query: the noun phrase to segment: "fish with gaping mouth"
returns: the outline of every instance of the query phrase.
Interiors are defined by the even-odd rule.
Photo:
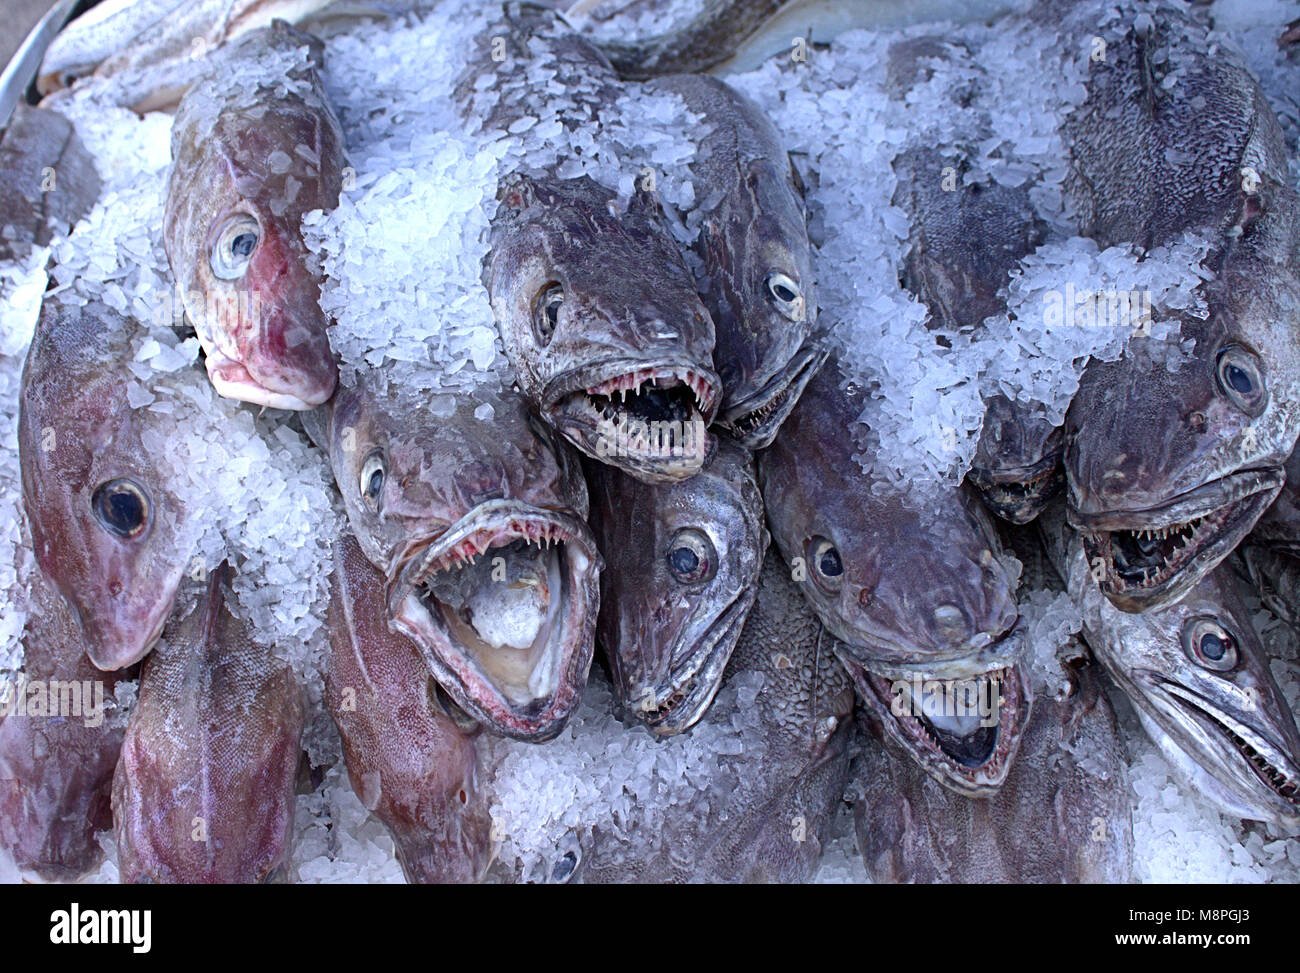
[[[311,431],[317,443],[328,443],[331,465],[355,535],[367,558],[386,575],[389,626],[414,641],[435,679],[463,710],[501,734],[538,742],[558,734],[582,694],[593,653],[602,560],[586,522],[587,494],[578,462],[545,426],[533,419],[521,397],[486,386],[454,397],[421,395],[390,387],[382,372],[361,375],[355,388],[340,387],[324,415],[311,415],[328,426]]]
[[[146,408],[132,408],[120,368],[133,357],[133,343],[142,326],[105,305],[92,302],[78,306],[47,297],[25,363],[21,391],[18,432],[23,501],[39,566],[72,607],[83,631],[87,656],[100,670],[118,670],[139,661],[155,643],[169,615],[197,535],[195,504],[179,494],[170,465],[150,447],[176,417]]]
[[[1009,188],[992,181],[970,181],[965,159],[949,158],[935,149],[911,149],[892,163],[899,185],[892,202],[909,213],[912,227],[901,279],[931,310],[930,328],[950,332],[975,331],[987,317],[1006,313],[1006,284],[1021,260],[1043,242],[1046,230],[1030,202],[1028,184]],[[1050,422],[1042,409],[997,393],[986,399],[986,414],[968,476],[995,514],[1020,525],[1031,521],[1061,486],[1061,430]]]
[[[341,193],[344,161],[341,131],[318,75],[323,56],[321,41],[279,22],[253,32],[212,60],[209,70],[183,97],[172,132],[172,165],[167,188],[162,239],[189,317],[204,349],[209,377],[220,395],[261,405],[296,410],[313,408],[328,399],[337,381],[337,369],[326,332],[327,319],[320,307],[321,273],[302,239],[302,217],[308,211],[334,208]]]
[[[98,671],[87,660],[80,628],[65,602],[37,571],[32,572],[31,610],[23,637],[25,666],[23,678],[0,690],[0,854],[8,854],[22,873],[46,880],[74,881],[95,866],[103,854],[95,834],[112,826],[110,799],[113,776],[123,742],[124,722],[105,709],[105,698],[111,701],[119,676]],[[47,703],[38,714],[30,712],[34,686],[44,693]],[[26,698],[20,707],[19,692]]]
[[[591,523],[605,560],[597,637],[610,663],[620,701],[629,715],[642,721],[658,737],[684,732],[698,721],[712,702],[757,593],[757,582],[768,540],[761,497],[754,477],[752,458],[745,449],[722,437],[702,473],[683,483],[656,486],[645,484],[617,470],[591,463],[588,476],[592,502]]]
[[[383,821],[394,841],[397,857],[410,883],[474,882],[486,867],[490,846],[490,822],[477,780],[477,764],[473,735],[478,727],[465,725],[464,712],[445,703],[419,651],[409,639],[388,629],[384,575],[365,558],[354,538],[346,534],[336,542],[329,616],[331,651],[325,683],[325,702],[341,736],[351,784],[365,806]]]
[[[1145,731],[1180,776],[1198,793],[1213,801],[1224,813],[1253,820],[1271,821],[1290,829],[1300,828],[1300,739],[1291,710],[1270,673],[1269,662],[1238,591],[1236,576],[1227,564],[1201,578],[1179,602],[1135,615],[1118,610],[1101,594],[1083,544],[1058,513],[1051,511],[1042,528],[1047,546],[1084,618],[1084,636],[1112,679],[1128,696]]]
[[[675,76],[649,83],[648,90],[679,95],[691,111],[703,117],[706,128],[698,143],[692,169],[698,198],[714,203],[703,218],[696,247],[701,259],[700,288],[716,330],[714,362],[725,393],[717,422],[751,450],[768,446],[812,375],[824,362],[829,351],[814,333],[818,311],[801,181],[775,128],[754,102],[717,79],[698,76]]]
[[[915,883],[1114,883],[1132,881],[1132,803],[1128,792],[1127,759],[1112,709],[1098,686],[1094,667],[1082,661],[1069,674],[1069,692],[1037,701],[1023,733],[1019,757],[999,792],[977,802],[938,787],[914,762],[873,741],[866,744],[852,771],[862,790],[853,807],[859,851],[873,881]]]
[[[187,616],[177,618],[143,669],[137,703],[132,711],[114,780],[112,801],[122,882],[189,883],[255,883],[283,878],[291,845],[303,715],[302,693],[290,668],[250,635],[248,623],[232,611],[231,570],[225,563],[209,575],[204,591]]]
[[[1206,318],[1179,315],[1181,334],[1167,342],[1135,336],[1120,362],[1089,364],[1066,419],[1066,461],[1071,523],[1082,531],[1089,563],[1103,563],[1102,590],[1121,610],[1141,612],[1182,598],[1236,546],[1272,501],[1283,481],[1282,466],[1300,433],[1300,198],[1290,186],[1281,131],[1252,75],[1173,9],[1163,8],[1109,40],[1105,60],[1089,64],[1088,98],[1061,129],[1070,150],[1068,182],[1084,231],[1103,245],[1131,241],[1144,249],[1169,242],[1188,229],[1208,235],[1216,247],[1204,263]]]

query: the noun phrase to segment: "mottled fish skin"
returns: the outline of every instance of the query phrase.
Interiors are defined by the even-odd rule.
[[[724,390],[718,423],[752,450],[768,446],[810,377],[825,361],[828,351],[820,336],[814,337],[818,310],[802,185],[778,133],[755,103],[717,79],[700,76],[674,76],[649,83],[648,90],[679,95],[691,111],[704,117],[693,170],[697,199],[718,200],[702,221],[697,248],[702,264],[700,289],[716,330],[714,364]]]
[[[872,881],[879,883],[975,884],[986,883],[1126,883],[1132,881],[1132,810],[1127,777],[1127,759],[1112,709],[1099,687],[1095,666],[1084,663],[1071,671],[1068,693],[1037,699],[1025,730],[1018,759],[999,792],[983,800],[970,800],[939,786],[909,758],[895,754],[876,740],[868,741],[853,768],[853,781],[860,781],[861,792],[853,810],[859,850]]]
[[[973,181],[966,175],[969,165],[960,152],[913,148],[892,163],[899,185],[892,202],[910,215],[911,232],[902,275],[904,285],[930,308],[930,328],[953,332],[976,330],[987,317],[1006,313],[1006,285],[1020,261],[1042,243],[1047,230],[1030,203],[1028,184],[1009,188],[990,181]],[[1060,468],[1062,445],[1060,428],[1053,426],[1042,409],[996,394],[986,400],[986,414],[969,476],[992,511],[1018,525],[1031,521],[1064,483]]]
[[[170,625],[165,639],[145,664],[114,780],[112,799],[121,881],[134,883],[256,883],[284,878],[291,845],[303,715],[302,693],[290,668],[251,636],[246,623],[231,611],[230,570],[225,564],[210,575],[205,590],[189,614]]]
[[[1178,603],[1136,614],[1119,611],[1101,594],[1079,538],[1068,527],[1061,512],[1051,507],[1040,520],[1047,548],[1084,618],[1084,637],[1115,684],[1126,693],[1145,731],[1185,782],[1227,814],[1253,820],[1270,821],[1292,831],[1300,828],[1300,739],[1290,707],[1272,677],[1269,661],[1242,600],[1232,568],[1226,564],[1204,576]]]
[[[78,307],[48,298],[43,306],[25,364],[21,389],[18,433],[23,502],[40,567],[72,607],[83,631],[88,658],[101,670],[117,670],[138,662],[153,646],[170,612],[193,548],[195,511],[149,448],[173,417],[146,408],[132,409],[121,373],[122,363],[131,360],[134,338],[143,326],[94,301]]]
[[[808,609],[776,552],[768,551],[760,577],[761,594],[747,620],[723,679],[761,675],[762,685],[750,708],[758,717],[746,736],[743,754],[721,765],[702,790],[698,781],[683,780],[665,794],[667,824],[653,834],[633,826],[623,831],[598,822],[578,868],[578,878],[587,883],[660,882],[795,882],[808,880],[817,867],[847,780],[853,692],[829,645],[833,640]],[[718,712],[716,703],[710,719],[732,720],[732,713]]]
[[[328,426],[312,432],[318,443],[329,443],[330,460],[356,539],[369,560],[386,575],[389,625],[415,641],[436,681],[471,715],[503,735],[539,742],[557,735],[580,698],[593,655],[602,560],[587,524],[588,498],[578,461],[542,422],[535,420],[518,394],[487,387],[438,401],[390,387],[381,372],[361,375],[355,388],[341,387],[327,409],[309,419]],[[530,618],[538,624],[528,656],[494,620],[499,614],[502,626]],[[482,631],[465,620],[477,609],[488,628]],[[480,420],[474,413],[486,404],[492,415]],[[532,603],[520,601],[531,590]],[[493,604],[495,596],[513,601]]]
[[[346,535],[336,543],[329,615],[331,650],[325,684],[325,702],[340,733],[353,791],[388,828],[405,875],[411,883],[462,883],[478,881],[488,862],[491,822],[477,780],[477,761],[472,730],[462,729],[437,700],[437,690],[420,653],[409,639],[388,629],[384,575],[367,560],[353,537]]]
[[[60,113],[19,103],[0,141],[0,171],[6,175],[0,183],[0,252],[0,262],[24,260],[34,247],[45,246],[55,236],[65,234],[93,208],[103,186],[94,163],[69,121]]]
[[[1119,362],[1089,364],[1066,419],[1066,460],[1071,523],[1083,531],[1090,563],[1098,557],[1107,566],[1101,585],[1118,608],[1132,612],[1169,604],[1184,596],[1235,547],[1276,494],[1300,427],[1300,199],[1290,186],[1281,131],[1252,74],[1200,28],[1169,7],[1147,11],[1145,21],[1126,5],[1123,36],[1109,36],[1105,59],[1089,63],[1088,98],[1062,127],[1070,152],[1067,182],[1084,230],[1103,246],[1130,241],[1144,248],[1175,241],[1184,230],[1206,235],[1215,246],[1203,265],[1208,279],[1200,288],[1210,314],[1204,319],[1180,313],[1180,335],[1166,342],[1135,336]],[[1176,66],[1179,80],[1168,89],[1162,83]]]
[[[42,685],[51,703],[59,699],[59,713],[41,716],[17,709],[14,685],[0,691],[0,731],[0,855],[8,855],[24,875],[47,881],[74,881],[98,865],[103,852],[94,835],[112,827],[110,800],[113,775],[122,746],[125,723],[105,709],[112,703],[117,676],[96,670],[86,657],[80,627],[64,601],[36,570],[32,572],[31,608],[23,638],[25,662],[25,694],[30,708],[33,686]]]
[[[680,484],[650,486],[612,468],[590,463],[588,479],[592,500],[591,522],[606,564],[603,574],[598,639],[610,664],[619,701],[629,716],[642,722],[656,736],[669,736],[687,730],[703,716],[715,695],[757,593],[757,581],[769,539],[751,457],[744,448],[721,436],[715,451],[700,474]]]
[[[212,60],[212,68],[182,99],[172,133],[172,165],[166,195],[163,241],[190,319],[205,351],[208,374],[220,395],[270,407],[305,410],[325,402],[336,387],[337,369],[326,334],[327,318],[320,306],[321,274],[318,261],[307,251],[301,232],[303,214],[316,209],[332,210],[340,197],[345,159],[339,123],[326,100],[318,73],[322,60],[322,44],[314,38],[281,22],[253,32]]]
[[[549,172],[518,170],[501,178],[483,278],[504,345],[522,391],[552,425],[586,454],[649,482],[672,482],[698,473],[706,453],[707,431],[721,401],[721,384],[713,369],[714,325],[695,289],[695,281],[668,228],[654,190],[640,184],[625,209],[617,204],[617,194],[586,177],[561,179]],[[534,117],[539,107],[528,99],[555,98],[566,126],[584,126],[601,138],[600,112],[620,96],[617,80],[600,54],[548,10],[535,5],[508,3],[484,32],[457,91],[463,115],[486,131],[508,128],[517,119]],[[536,69],[555,73],[546,91],[518,85]],[[504,42],[504,60],[492,59],[494,41]]]
[[[860,450],[847,433],[864,409],[864,391],[848,391],[834,359],[814,376],[770,448],[758,457],[759,478],[774,542],[798,576],[799,586],[824,625],[846,646],[845,652],[881,676],[920,674],[928,678],[959,678],[1005,668],[1016,655],[1003,637],[1019,617],[1008,577],[994,550],[997,544],[990,519],[970,488],[946,489],[939,498],[918,500],[864,472],[854,456]]]

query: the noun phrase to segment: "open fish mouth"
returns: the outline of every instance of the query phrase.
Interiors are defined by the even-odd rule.
[[[691,366],[626,364],[602,367],[597,372],[569,377],[563,384],[554,382],[543,397],[543,407],[557,428],[581,450],[600,461],[619,467],[646,482],[671,482],[687,478],[701,471],[707,452],[707,429],[718,407],[720,383],[715,374]]]
[[[757,594],[757,588],[749,585],[711,622],[703,633],[697,633],[697,627],[692,625],[674,647],[671,657],[682,661],[670,671],[667,679],[654,682],[627,680],[623,697],[628,700],[627,707],[657,737],[669,737],[691,728],[706,711],[720,687],[726,667]],[[615,660],[616,678],[623,683],[624,677]],[[684,654],[679,648],[687,644],[692,648]]]
[[[1172,717],[1183,731],[1199,742],[1196,748],[1204,754],[1218,755],[1214,761],[1238,781],[1240,787],[1249,790],[1251,781],[1257,781],[1269,796],[1280,817],[1287,820],[1300,819],[1300,769],[1282,746],[1257,729],[1237,719],[1208,700],[1205,696],[1149,670],[1135,670],[1133,676],[1162,712],[1162,720]],[[1240,754],[1240,762],[1227,762],[1222,755],[1226,752]],[[1229,746],[1215,745],[1216,740]]]
[[[1237,546],[1282,487],[1286,474],[1279,468],[1235,473],[1185,493],[1159,508],[1128,512],[1080,513],[1071,505],[1067,519],[1081,533],[1088,564],[1105,595],[1118,608],[1132,614],[1178,600]]]
[[[559,733],[583,693],[594,647],[594,624],[598,601],[597,579],[603,564],[587,526],[577,517],[511,500],[485,502],[432,540],[407,545],[390,572],[388,606],[393,628],[411,638],[420,649],[436,681],[471,716],[507,736],[539,743]]]
[[[317,407],[329,399],[334,390],[334,385],[322,385],[309,391],[304,383],[303,395],[284,390],[277,391],[268,388],[255,379],[244,364],[227,356],[214,347],[205,349],[206,369],[213,388],[220,396],[265,407],[299,411],[308,411]]]
[[[992,510],[1004,519],[1016,524],[1024,524],[1033,520],[1046,506],[1050,500],[1062,491],[1065,480],[1059,452],[1026,467],[994,469],[972,467],[968,476]]]
[[[855,682],[860,700],[883,726],[885,734],[917,761],[930,776],[950,790],[968,797],[989,797],[1003,785],[1017,752],[1029,714],[1031,696],[1020,666],[1008,666],[968,680],[895,680],[871,673],[851,663],[846,665]],[[960,696],[959,689],[973,688],[977,697],[992,703],[988,715],[944,713],[945,700]],[[996,722],[984,726],[995,712]],[[916,686],[923,687],[918,699]]]
[[[719,417],[719,425],[726,429],[743,445],[752,450],[758,450],[770,445],[781,425],[796,405],[806,385],[822,366],[829,356],[829,348],[818,342],[810,342],[805,344],[783,369],[760,390],[742,401],[728,405]]]

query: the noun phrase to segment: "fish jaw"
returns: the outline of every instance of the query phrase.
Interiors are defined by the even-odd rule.
[[[868,671],[837,647],[837,651],[855,683],[865,722],[878,726],[886,739],[911,758],[937,782],[957,794],[973,798],[988,798],[1001,788],[1014,761],[1030,717],[1032,695],[1023,665],[1018,663],[985,674],[982,678],[995,681],[997,724],[962,735],[939,728],[925,716],[915,698],[911,682],[906,681],[897,689],[895,681]],[[953,680],[933,680],[918,676],[920,683],[942,683],[946,692],[953,684]]]
[[[996,468],[972,466],[967,477],[976,487],[985,503],[995,514],[1013,524],[1022,525],[1032,522],[1052,500],[1063,491],[1065,481],[1061,461],[1061,452],[1057,451],[1034,464],[1025,466]]]
[[[684,362],[620,360],[591,366],[556,377],[545,389],[541,398],[541,411],[562,435],[588,456],[621,469],[645,483],[671,483],[692,477],[702,469],[709,450],[707,428],[716,414],[721,385],[713,371]]]
[[[718,423],[743,445],[752,450],[764,449],[771,444],[782,424],[793,410],[807,384],[824,364],[829,356],[829,349],[819,341],[811,340],[804,344],[775,377],[756,393],[739,402],[728,401],[718,417]]]
[[[532,742],[548,741],[561,731],[581,697],[593,654],[602,560],[588,526],[573,515],[510,500],[492,500],[478,506],[433,539],[410,542],[389,567],[387,601],[391,627],[414,641],[435,679],[468,714],[506,736]],[[509,549],[520,544],[525,555],[536,545],[547,570],[545,614],[528,646],[515,646],[506,640],[496,643],[474,625],[472,607],[457,608],[440,600],[430,586],[445,579],[453,581],[484,555],[506,567],[520,553]],[[482,582],[474,587],[469,597],[484,593]]]
[[[1160,507],[1141,510],[1088,512],[1080,510],[1072,489],[1068,511],[1068,522],[1081,533],[1088,566],[1101,565],[1099,583],[1109,602],[1125,612],[1140,612],[1178,601],[1225,558],[1250,531],[1257,519],[1276,497],[1285,482],[1285,472],[1279,467],[1237,471],[1183,494]]]

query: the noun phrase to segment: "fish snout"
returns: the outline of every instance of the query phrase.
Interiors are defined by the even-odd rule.
[[[328,341],[325,317],[313,306],[305,315],[296,315],[280,307],[269,310],[258,341],[247,352],[243,363],[252,381],[273,393],[295,398],[311,408],[329,400],[337,384],[337,365]]]

